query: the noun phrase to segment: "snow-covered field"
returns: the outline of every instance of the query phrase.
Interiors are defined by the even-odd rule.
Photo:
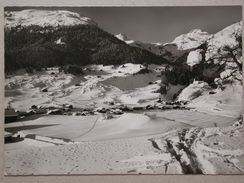
[[[141,114],[128,113],[114,119],[106,120],[100,115],[91,117],[85,116],[49,116],[40,118],[33,121],[26,121],[22,123],[11,123],[6,125],[6,129],[17,128],[21,131],[20,135],[26,137],[23,141],[13,144],[9,144],[5,145],[6,150],[5,169],[6,173],[11,175],[48,174],[63,174],[126,173],[165,173],[170,174],[187,172],[186,167],[189,163],[192,167],[195,162],[198,168],[203,172],[195,172],[191,166],[188,171],[192,171],[192,173],[243,173],[243,153],[242,149],[243,145],[241,140],[242,126],[216,127],[202,128],[205,126],[215,126],[208,121],[217,121],[220,126],[224,123],[233,124],[235,119],[211,115],[201,114],[191,111],[169,111],[167,112],[153,112]],[[180,156],[179,160],[170,148],[169,142],[173,143],[175,152]],[[185,147],[181,149],[179,143],[185,143]],[[225,169],[221,165],[221,161],[225,161]],[[190,159],[194,154],[197,156],[195,160]],[[28,137],[31,134],[36,134],[35,138]],[[194,119],[194,121],[187,121],[187,119]],[[217,161],[213,161],[214,158],[218,158]],[[38,127],[41,123],[42,127]]]
[[[110,78],[131,76],[141,70],[143,66],[139,64],[132,64],[128,63],[120,66],[109,66],[95,65],[88,68],[94,71],[85,76],[83,80],[77,82],[72,85],[68,85],[76,78],[70,74],[58,73],[58,68],[53,68],[52,70],[33,75],[23,75],[6,78],[5,83],[5,89],[7,96],[5,102],[5,107],[10,106],[18,110],[28,110],[32,105],[51,106],[61,106],[66,103],[71,104],[75,107],[79,108],[87,106],[100,106],[105,104],[110,101],[118,101],[123,104],[136,104],[143,100],[148,100],[157,98],[159,95],[153,92],[160,88],[160,78],[154,83],[148,86],[132,90],[133,91],[123,91],[111,85],[105,85],[101,82]],[[13,90],[21,95],[11,95],[7,93]],[[103,75],[96,74],[96,71],[104,71]],[[46,92],[41,91],[45,88],[49,90]],[[129,78],[133,80],[133,76]]]
[[[238,174],[243,173],[244,165],[243,145],[240,134],[244,131],[242,124],[237,122],[240,115],[241,105],[241,85],[235,84],[223,90],[216,89],[212,95],[207,94],[212,90],[203,82],[194,81],[191,85],[184,89],[178,97],[178,100],[188,100],[193,101],[187,104],[192,110],[152,110],[132,111],[119,115],[114,115],[111,119],[101,113],[85,116],[45,115],[36,119],[22,120],[21,122],[9,123],[5,125],[5,130],[12,133],[17,132],[16,136],[20,135],[24,140],[18,142],[5,144],[5,173],[9,175],[72,174],[112,174],[120,173],[124,174],[155,173],[177,174],[186,173],[223,174]],[[119,66],[89,66],[89,72],[83,77],[78,77],[68,74],[60,73],[55,68],[32,75],[17,75],[6,78],[6,105],[18,110],[28,110],[33,105],[45,107],[60,107],[64,104],[71,104],[76,108],[86,108],[111,107],[111,101],[115,107],[123,104],[132,107],[138,107],[156,104],[160,94],[155,92],[160,88],[160,78],[155,77],[158,73],[155,66],[148,67],[154,72],[149,74],[152,79],[151,83],[133,85],[140,76],[142,80],[148,74],[133,75],[142,69],[143,65],[126,64]],[[127,90],[120,89],[114,84],[104,81],[119,78],[129,78],[132,84],[131,88],[126,86]],[[42,91],[47,88],[47,92]]]

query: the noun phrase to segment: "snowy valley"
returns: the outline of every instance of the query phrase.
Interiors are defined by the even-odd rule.
[[[243,130],[242,111],[242,25],[239,21],[214,34],[210,34],[199,29],[178,36],[171,43],[145,43],[128,39],[125,34],[112,35],[99,28],[98,24],[89,18],[67,11],[22,10],[18,12],[5,12],[5,32],[6,36],[5,69],[5,174],[10,175],[83,174],[244,174],[244,145],[242,137]],[[72,39],[71,32],[78,33]]]

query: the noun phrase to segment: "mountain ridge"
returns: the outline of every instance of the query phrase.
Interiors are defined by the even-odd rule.
[[[37,25],[43,27],[51,26],[55,27],[60,26],[81,25],[83,24],[86,25],[96,25],[97,27],[97,23],[87,17],[82,17],[77,13],[72,12],[64,10],[55,10],[49,11],[51,10],[46,10],[26,9],[28,10],[16,11],[6,11],[5,14],[5,27],[9,28],[19,26],[24,26],[29,27],[27,26]]]
[[[182,83],[188,83],[195,77],[203,79],[208,82],[213,82],[216,72],[209,81],[208,77],[211,75],[209,70],[215,70],[209,67],[222,70],[219,65],[225,64],[224,68],[228,69],[236,68],[236,64],[241,65],[241,56],[239,47],[237,58],[228,58],[231,55],[226,55],[225,46],[230,48],[239,46],[234,35],[235,32],[240,38],[241,34],[241,23],[238,22],[229,26],[215,34],[210,34],[199,29],[194,29],[187,33],[177,36],[171,43],[144,43],[140,41],[131,40],[124,34],[113,35],[103,30],[89,18],[82,18],[79,14],[66,11],[23,10],[17,13],[13,13],[5,12],[5,20],[9,19],[5,25],[5,68],[7,72],[15,70],[17,68],[40,67],[61,66],[68,64],[76,64],[80,65],[93,64],[112,64],[117,65],[126,63],[169,64],[176,68],[174,76],[186,80]],[[31,24],[29,20],[30,14],[38,12],[35,16],[39,17],[46,13],[50,13],[51,18],[64,12],[60,24],[56,24],[56,20],[53,20],[54,24],[47,25],[43,23],[48,20],[48,18],[36,25]],[[225,56],[229,61],[227,63],[220,58],[216,58],[214,54],[219,52],[222,57]],[[20,20],[26,19],[26,21],[22,21],[23,25],[15,23],[16,14],[18,18],[22,15],[23,16]],[[79,20],[73,24],[69,24],[71,22],[67,15],[72,15],[71,19]],[[175,82],[177,79],[167,78]],[[219,70],[216,75],[220,74]],[[168,77],[173,75],[171,73]]]
[[[84,23],[80,21],[79,15],[75,13],[76,18],[78,17],[79,21],[74,24],[75,25],[69,23],[73,21],[63,22],[61,20],[61,25],[56,25],[57,20],[53,20],[54,24],[49,25],[42,23],[49,20],[48,18],[39,24],[39,21],[36,26],[29,22],[29,14],[31,10],[23,10],[17,13],[23,16],[20,20],[25,19],[27,20],[22,21],[23,25],[15,23],[11,24],[7,21],[5,21],[5,71],[8,72],[23,68],[31,68],[27,70],[31,70],[34,68],[40,69],[40,67],[60,66],[72,64],[78,65],[95,64],[113,64],[115,65],[127,63],[155,63],[160,64],[168,61],[142,48],[136,48],[129,45],[118,39],[111,34],[105,31],[95,24]],[[15,16],[13,14],[4,13],[9,15],[4,19],[11,19],[12,15],[12,22],[16,22],[14,20]],[[42,15],[51,12],[53,11],[39,11]],[[66,19],[61,16],[61,19],[68,20]],[[28,15],[24,16],[26,11]],[[52,12],[50,16],[54,16]],[[69,12],[67,14],[73,14]]]

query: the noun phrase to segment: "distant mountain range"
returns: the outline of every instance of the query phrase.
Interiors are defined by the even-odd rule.
[[[212,84],[217,79],[224,70],[230,70],[229,75],[235,75],[236,71],[241,72],[242,63],[241,59],[242,39],[242,26],[240,21],[214,34],[210,34],[199,29],[195,29],[185,34],[180,35],[174,39],[171,43],[145,43],[130,39],[124,34],[113,35],[99,28],[98,24],[89,18],[80,16],[79,14],[67,11],[62,11],[32,10],[34,9],[14,12],[5,12],[5,69],[6,73],[10,73],[18,69],[25,68],[30,68],[39,69],[43,67],[60,66],[71,64],[81,65],[92,64],[112,64],[116,65],[126,63],[168,64],[169,68],[166,74],[167,82],[174,84],[186,84],[195,79],[202,80]]]
[[[121,33],[114,36],[131,46],[143,48],[154,53],[154,54],[159,55],[171,61],[171,62],[180,57],[184,54],[195,49],[196,49],[202,45],[205,44],[210,47],[214,47],[215,45],[219,48],[227,45],[232,47],[236,45],[237,43],[235,39],[234,34],[239,35],[241,38],[241,26],[242,26],[241,22],[238,22],[232,25],[231,25],[220,31],[215,34],[210,34],[199,29],[194,29],[192,30],[188,33],[180,35],[173,40],[172,42],[168,43],[146,43],[134,40],[128,39],[128,38],[125,34]],[[209,52],[206,54],[210,54]]]

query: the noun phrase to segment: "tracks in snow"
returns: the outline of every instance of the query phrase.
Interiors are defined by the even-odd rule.
[[[197,159],[196,155],[191,148],[191,147],[199,133],[200,133],[201,129],[197,128],[194,128],[190,129],[186,129],[179,132],[177,138],[170,140],[169,138],[161,142],[164,143],[164,147],[165,147],[167,152],[170,153],[171,157],[177,161],[181,167],[183,175],[184,174],[203,174],[202,168],[200,164]],[[163,153],[165,153],[161,147],[162,145],[158,143],[161,141],[157,141],[154,139],[150,139],[151,143],[152,141],[152,146]],[[167,173],[167,165],[165,168],[165,173]]]

